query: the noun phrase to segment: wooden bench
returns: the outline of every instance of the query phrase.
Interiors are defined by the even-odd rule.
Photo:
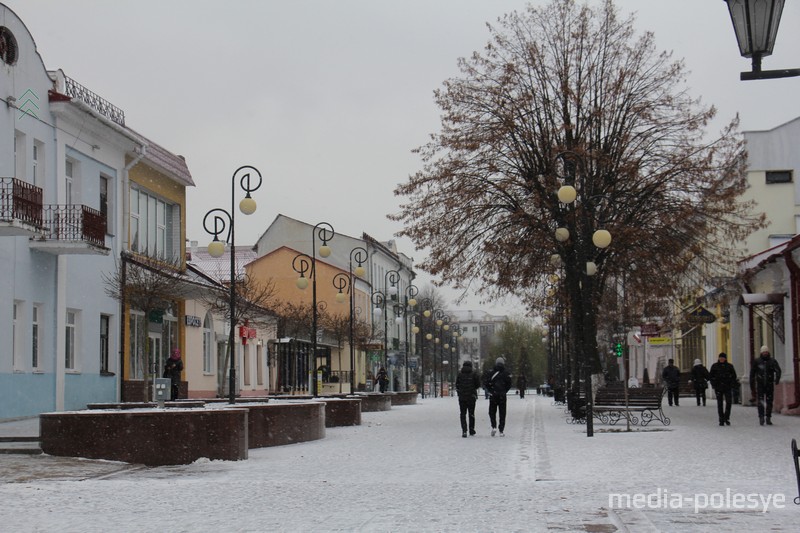
[[[664,413],[662,409],[662,402],[665,392],[662,387],[628,388],[628,398],[626,407],[625,391],[622,385],[600,387],[596,393],[593,408],[593,416],[604,423],[614,424],[622,419],[629,419],[631,423],[646,426],[654,420],[658,420],[667,427],[671,421]]]
[[[566,422],[570,424],[578,424],[585,423],[586,419],[586,398],[583,390],[577,391],[571,390],[566,393],[566,404],[565,413],[567,416]]]

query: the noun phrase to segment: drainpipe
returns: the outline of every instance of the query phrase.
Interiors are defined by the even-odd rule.
[[[130,215],[129,170],[139,162],[146,154],[146,145],[141,143],[139,154],[124,167],[122,173],[122,208],[117,211],[121,213],[121,219],[118,227],[122,228],[122,244],[120,254],[121,265],[120,304],[119,327],[120,327],[119,348],[120,367],[118,373],[117,401],[125,401],[122,396],[125,371],[125,329],[126,325],[125,314],[127,303],[125,297],[124,287],[126,283],[127,271],[127,255],[129,247],[129,226],[128,222]]]
[[[787,406],[788,409],[795,409],[800,407],[800,347],[798,347],[798,312],[800,312],[800,267],[794,261],[791,250],[786,250],[783,254],[785,262],[790,273],[791,315],[791,322],[792,342],[794,387],[795,399],[794,403]]]

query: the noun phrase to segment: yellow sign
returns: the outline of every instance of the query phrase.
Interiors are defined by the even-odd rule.
[[[648,340],[648,344],[653,345],[667,345],[672,344],[672,338],[670,337],[649,337]]]

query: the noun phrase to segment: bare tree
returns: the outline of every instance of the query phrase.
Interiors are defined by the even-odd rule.
[[[338,367],[340,372],[342,369],[342,352],[344,344],[349,340],[350,332],[350,318],[348,314],[340,313],[326,313],[321,321],[322,326],[329,338],[335,342],[338,350]],[[341,376],[336,376],[339,383],[340,392],[342,392],[342,381]]]
[[[418,267],[455,286],[476,285],[485,296],[517,295],[533,309],[547,306],[548,276],[558,271],[570,311],[572,350],[585,356],[596,371],[598,363],[596,340],[598,310],[607,281],[627,272],[629,291],[660,299],[676,294],[685,275],[699,283],[728,270],[737,257],[731,244],[763,224],[764,216],[752,214],[753,205],[740,200],[746,185],[742,142],[735,119],[717,136],[710,137],[706,130],[716,111],[688,95],[684,64],[656,50],[652,33],[636,36],[632,18],[621,20],[612,0],[594,8],[579,5],[573,0],[555,0],[545,7],[528,6],[524,12],[506,15],[489,28],[491,39],[483,51],[458,61],[462,76],[445,81],[434,97],[442,112],[442,130],[418,150],[426,166],[394,191],[406,199],[399,212],[389,217],[405,224],[401,233],[430,254]],[[611,232],[614,244],[600,250],[591,239],[600,228]],[[570,203],[561,202],[556,193],[565,184],[575,189],[576,200]],[[589,261],[597,267],[595,276],[586,273]]]
[[[276,314],[271,310],[276,304],[275,296],[276,292],[273,280],[262,281],[245,274],[237,277],[235,287],[235,320],[231,323],[230,306],[230,293],[228,289],[221,286],[216,290],[210,290],[203,293],[200,299],[216,316],[223,316],[228,323],[245,324],[250,324],[256,327],[267,327]],[[217,378],[218,395],[225,396],[226,377],[225,370],[229,368],[231,353],[233,347],[229,341],[223,363],[218,369]]]
[[[169,262],[123,252],[116,269],[111,274],[103,274],[104,288],[106,294],[120,302],[123,308],[142,311],[147,322],[154,313],[163,312],[185,297],[190,288],[190,281],[183,274],[183,268],[179,261]],[[154,363],[147,338],[147,328],[140,328],[132,334],[137,334],[136,345],[140,349],[131,351],[130,357],[134,367],[142,370],[143,377],[143,398],[149,399],[151,395],[151,373]]]

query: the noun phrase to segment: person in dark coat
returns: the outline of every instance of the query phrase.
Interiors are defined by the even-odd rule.
[[[179,387],[181,376],[184,366],[181,357],[180,351],[178,348],[174,348],[171,353],[170,357],[166,360],[163,377],[171,379],[171,400],[177,400],[179,396]]]
[[[389,380],[386,370],[381,366],[376,376],[376,379],[381,393],[385,393],[387,389]]]
[[[666,384],[668,396],[668,403],[671,407],[673,404],[678,407],[679,405],[680,370],[674,365],[674,360],[669,358],[668,364],[662,371],[662,379]]]
[[[480,379],[477,372],[473,371],[473,366],[471,361],[467,360],[463,364],[455,383],[457,393],[459,402],[461,429],[462,427],[462,437],[466,438],[468,430],[470,436],[476,435],[475,426],[475,407],[479,389],[481,385]]]
[[[699,406],[701,405],[706,406],[706,390],[708,386],[709,376],[709,371],[702,363],[700,359],[695,359],[691,374],[691,380],[696,394],[697,404]]]
[[[768,347],[765,345],[760,348],[760,357],[754,361],[751,369],[750,378],[751,384],[755,382],[758,413],[760,425],[772,425],[771,417],[773,405],[774,393],[774,387],[779,384],[781,373],[781,369],[777,361],[771,357]]]
[[[483,379],[483,386],[489,394],[489,414],[491,426],[491,436],[494,437],[499,429],[500,437],[504,436],[505,423],[506,419],[507,393],[512,384],[510,374],[505,370],[505,360],[501,357],[496,359],[495,367],[485,373]],[[498,410],[499,412],[499,426],[497,418]]]
[[[527,386],[527,382],[526,378],[524,374],[520,374],[517,379],[516,386],[518,390],[520,398],[524,398]]]
[[[714,390],[717,402],[719,425],[730,425],[730,418],[732,399],[732,390],[737,384],[737,375],[734,366],[727,362],[727,354],[723,352],[718,355],[718,361],[712,365],[709,374],[709,379]],[[723,403],[726,404],[723,409]]]

